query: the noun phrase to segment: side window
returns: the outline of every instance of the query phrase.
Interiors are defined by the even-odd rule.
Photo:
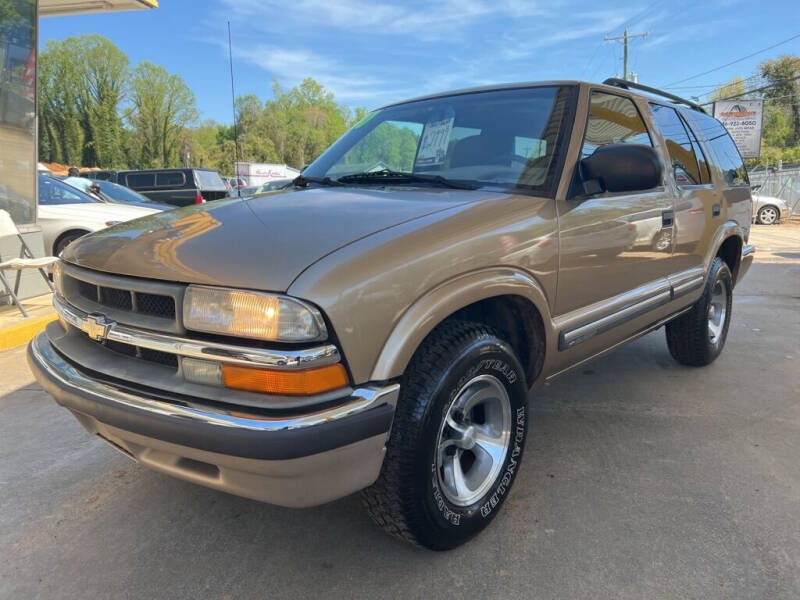
[[[700,173],[701,184],[711,183],[710,171],[708,161],[693,131],[685,119],[681,116],[681,120],[689,135],[695,155],[698,161]]]
[[[515,136],[514,141],[514,154],[529,159],[533,159],[545,156],[547,151],[547,141],[539,139],[527,137]]]
[[[694,146],[685,127],[676,110],[673,108],[655,104],[651,104],[651,110],[656,124],[663,136],[676,180],[679,185],[694,185],[704,183]]]
[[[185,176],[183,172],[179,171],[172,172],[160,172],[156,174],[156,186],[182,186],[185,182]]]
[[[589,156],[600,146],[611,144],[640,144],[652,146],[652,142],[644,122],[632,100],[628,98],[602,92],[592,92],[591,96],[589,113],[582,151],[582,158]]]
[[[749,180],[745,166],[734,141],[721,123],[708,115],[692,112],[690,118],[690,124],[696,133],[699,140],[705,144],[706,148],[710,148],[715,163],[720,170],[724,182],[729,185],[749,185]]]
[[[134,173],[126,175],[126,186],[133,188],[140,188],[153,187],[155,182],[155,173]]]

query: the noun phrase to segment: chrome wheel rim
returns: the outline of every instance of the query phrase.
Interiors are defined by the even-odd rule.
[[[727,288],[721,280],[717,280],[714,285],[708,310],[708,333],[711,344],[715,346],[719,345],[722,336],[727,315],[727,305],[728,293]]]
[[[766,224],[768,225],[774,223],[777,218],[777,211],[770,207],[768,207],[761,210],[760,216],[760,220],[762,224]]]
[[[436,468],[439,485],[444,496],[452,503],[459,506],[467,506],[476,502],[489,490],[500,473],[510,444],[511,418],[511,407],[507,390],[498,379],[490,375],[482,375],[474,378],[461,388],[448,408],[438,433],[436,449]]]

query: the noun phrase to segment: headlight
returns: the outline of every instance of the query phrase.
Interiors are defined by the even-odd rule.
[[[187,289],[183,305],[184,324],[188,329],[234,336],[284,342],[295,342],[321,340],[327,338],[327,331],[319,311],[302,301],[280,295],[231,289],[190,285]]]
[[[64,297],[63,286],[63,279],[62,262],[58,261],[53,264],[52,267],[53,284],[56,294],[61,297]]]

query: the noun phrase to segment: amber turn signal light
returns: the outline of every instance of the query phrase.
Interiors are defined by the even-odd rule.
[[[317,394],[347,386],[349,382],[347,374],[343,365],[339,363],[332,365],[304,370],[288,371],[269,370],[225,364],[222,368],[222,377],[224,386],[229,388],[264,393],[295,396]]]

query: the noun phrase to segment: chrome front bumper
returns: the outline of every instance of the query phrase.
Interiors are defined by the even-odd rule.
[[[60,356],[43,332],[28,347],[28,363],[39,383],[63,406],[70,409],[87,430],[99,436],[129,456],[157,470],[197,483],[247,497],[285,506],[300,507],[317,505],[349,494],[372,484],[379,474],[400,385],[368,386],[357,389],[343,402],[331,408],[278,417],[227,410],[182,401],[168,402],[119,385],[91,378]]]

